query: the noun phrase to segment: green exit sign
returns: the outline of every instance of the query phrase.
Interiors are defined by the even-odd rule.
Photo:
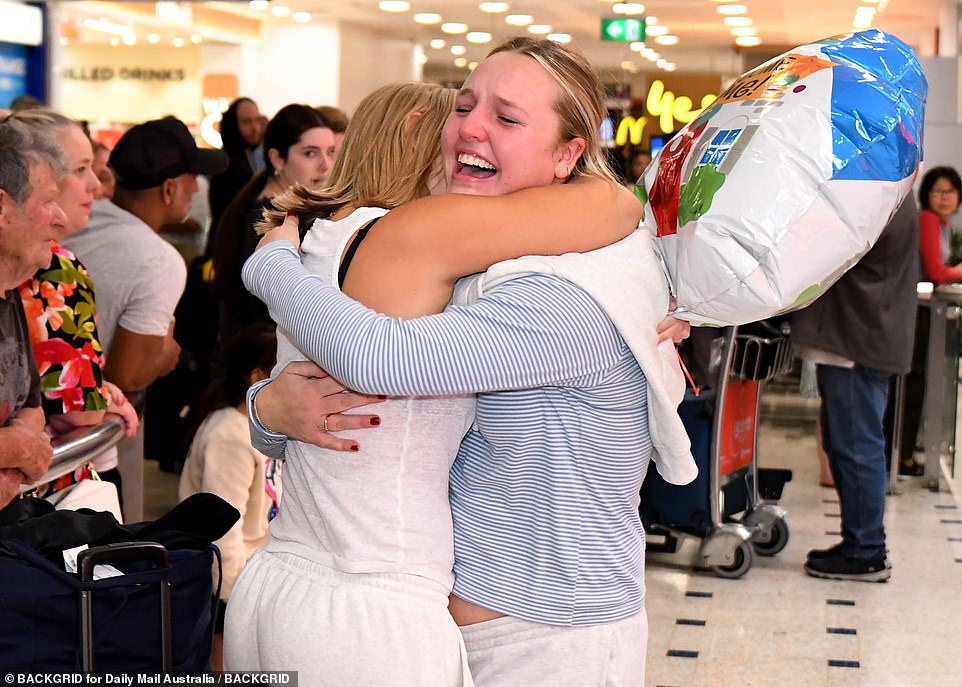
[[[601,21],[601,40],[631,42],[644,41],[646,37],[645,24],[645,20],[637,18],[613,18],[607,19],[603,18]]]

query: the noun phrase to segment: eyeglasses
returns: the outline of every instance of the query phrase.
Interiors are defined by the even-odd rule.
[[[938,195],[945,196],[950,195],[957,194],[960,192],[953,188],[954,189],[933,189],[929,191],[930,195]]]

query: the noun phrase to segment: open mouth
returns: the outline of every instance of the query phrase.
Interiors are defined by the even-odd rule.
[[[494,176],[497,172],[497,168],[486,160],[468,153],[460,153],[457,158],[458,165],[456,168],[456,173],[471,177],[477,179],[486,179]]]

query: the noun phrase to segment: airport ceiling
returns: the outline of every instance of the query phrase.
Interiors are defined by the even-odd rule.
[[[481,58],[502,39],[528,31],[526,27],[506,24],[508,15],[529,15],[532,25],[544,25],[553,34],[564,34],[603,71],[658,71],[666,67],[681,71],[735,75],[741,72],[741,52],[776,55],[793,46],[850,31],[859,17],[874,27],[896,35],[917,50],[932,51],[945,16],[954,18],[948,22],[957,36],[958,0],[679,0],[650,0],[639,3],[614,3],[608,0],[520,0],[503,3],[486,3],[475,0],[410,0],[408,10],[389,12],[379,8],[380,0],[260,0],[260,7],[244,2],[193,3],[270,22],[311,21],[337,21],[366,26],[389,37],[423,44],[428,70],[460,70]],[[632,48],[629,42],[600,40],[602,18],[634,18],[647,16],[648,33],[645,47],[656,52],[662,66]],[[442,24],[461,23],[468,33],[490,34],[490,41],[477,44],[467,39],[487,37],[442,32]],[[112,3],[59,3],[65,12],[76,13],[93,6],[92,15]],[[437,24],[416,24],[415,15],[434,14]],[[656,32],[678,37],[675,44],[665,44]],[[499,12],[483,12],[482,5],[504,5]],[[740,37],[750,43],[757,39],[759,45],[738,46],[735,41]],[[430,40],[444,40],[444,48],[430,48]],[[619,13],[620,9],[638,12],[641,4],[643,15]],[[452,54],[452,46],[464,46],[463,54]]]

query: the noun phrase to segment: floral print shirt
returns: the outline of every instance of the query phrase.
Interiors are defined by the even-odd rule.
[[[104,358],[97,334],[94,286],[84,265],[67,249],[53,242],[51,265],[39,271],[19,288],[41,384],[43,410],[49,415],[83,410],[94,411],[108,409],[109,395],[103,385],[102,373]]]

